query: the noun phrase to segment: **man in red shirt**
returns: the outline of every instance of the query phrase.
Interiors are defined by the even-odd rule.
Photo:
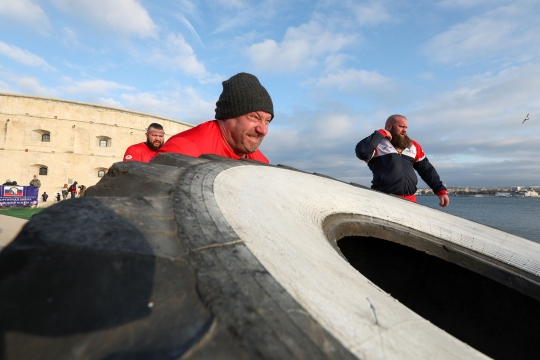
[[[127,149],[124,156],[123,161],[135,161],[148,162],[154,157],[156,153],[162,146],[164,142],[164,131],[162,125],[155,123],[151,123],[147,129],[146,136],[146,142],[144,142],[130,146]]]
[[[258,148],[268,131],[268,127],[274,116],[273,105],[270,95],[255,76],[247,73],[239,73],[222,83],[223,90],[216,104],[215,115],[215,120],[208,121],[190,129],[173,136],[159,149],[158,154],[167,152],[176,153],[197,157],[203,154],[215,154],[235,159],[245,158],[259,161],[265,163],[270,163]]]

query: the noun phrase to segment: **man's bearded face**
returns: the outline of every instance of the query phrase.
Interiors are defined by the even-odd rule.
[[[164,142],[164,132],[165,131],[152,128],[150,128],[150,130],[146,133],[147,139],[146,143],[152,150],[156,151],[160,149]]]
[[[391,130],[390,131],[392,138],[391,142],[393,146],[397,149],[404,149],[409,147],[412,146],[412,142],[409,137],[405,134],[404,136],[400,134],[401,130],[400,130],[394,125],[393,125]]]

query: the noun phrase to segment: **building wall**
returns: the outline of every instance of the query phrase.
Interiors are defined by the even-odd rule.
[[[113,163],[122,161],[125,150],[130,145],[145,141],[145,132],[149,124],[155,122],[160,124],[164,127],[167,139],[172,135],[193,127],[193,125],[157,116],[97,105],[55,99],[0,93],[0,185],[8,179],[22,185],[28,185],[34,174],[41,180],[40,197],[44,190],[50,195],[48,202],[53,200],[53,195],[60,191],[64,183],[70,184],[77,180],[79,185],[91,186],[99,182],[98,172],[107,170]],[[39,175],[40,168],[47,168],[47,175]],[[42,137],[48,133],[50,142],[44,142]],[[100,140],[105,140],[107,146],[100,146]]]

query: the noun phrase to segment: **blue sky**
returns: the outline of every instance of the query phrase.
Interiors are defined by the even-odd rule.
[[[531,0],[352,1],[344,0],[298,1],[198,0],[158,1],[135,0],[0,0],[0,92],[18,93],[94,103],[159,115],[194,124],[213,119],[215,104],[221,91],[221,81],[241,71],[255,74],[273,97],[275,118],[261,149],[274,165],[279,163],[365,185],[370,185],[371,175],[366,165],[354,156],[356,142],[382,126],[389,115],[400,112],[409,118],[409,135],[421,144],[447,186],[540,186],[540,2]],[[530,120],[521,124],[528,112]]]

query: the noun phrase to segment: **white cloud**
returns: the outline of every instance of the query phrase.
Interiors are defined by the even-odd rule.
[[[155,110],[162,106],[164,102],[168,102],[168,100],[160,98],[156,94],[152,93],[139,93],[135,94],[122,94],[121,97],[124,103],[126,103],[128,108],[133,109],[137,109],[140,111],[147,113],[151,113],[160,114],[155,112]],[[153,109],[153,111],[145,110],[144,111],[141,109]]]
[[[481,5],[490,5],[492,6],[499,3],[508,3],[504,0],[444,0],[438,2],[437,5],[442,7],[453,8],[469,8]]]
[[[257,68],[265,70],[271,70],[284,72],[288,72],[303,68],[311,68],[317,65],[320,59],[325,56],[334,55],[346,46],[352,43],[357,38],[353,35],[334,33],[327,29],[317,21],[312,21],[297,27],[289,27],[286,32],[282,42],[279,43],[272,39],[268,39],[262,42],[251,45],[247,50],[248,55]]]
[[[420,142],[446,182],[451,183],[468,177],[468,172],[491,175],[525,172],[536,175],[540,170],[526,170],[526,162],[540,169],[537,155],[540,149],[540,65],[535,65],[540,57],[540,24],[536,20],[538,8],[534,0],[445,0],[416,6],[410,2],[398,3],[385,0],[326,0],[291,2],[280,0],[213,2],[209,0],[176,0],[159,4],[141,0],[98,1],[82,0],[0,0],[0,19],[5,35],[0,47],[0,82],[0,90],[92,102],[164,116],[196,124],[212,118],[220,87],[218,83],[200,84],[223,79],[218,75],[246,71],[265,75],[256,69],[286,73],[264,80],[274,99],[276,117],[261,148],[270,160],[368,185],[372,177],[366,165],[353,155],[356,143],[382,125],[390,113],[402,112],[410,118],[410,135]],[[24,76],[5,76],[6,67],[16,62],[19,69],[26,63]],[[37,45],[33,26],[52,33],[49,20],[54,27],[54,36],[42,37]],[[26,4],[19,20],[8,5]],[[121,50],[110,47],[109,37],[120,37]],[[10,17],[30,30],[5,25]],[[430,38],[421,48],[428,56],[418,58],[419,42]],[[398,63],[382,54],[402,53]],[[521,121],[528,112],[531,120],[522,125]],[[50,66],[55,65],[55,72],[41,70]],[[203,40],[209,51],[199,50]],[[118,20],[110,21],[110,13],[116,14]],[[99,35],[88,37],[88,30]]]
[[[351,114],[322,111],[313,113],[309,112],[299,112],[289,116],[278,115],[277,121],[288,124],[287,128],[280,128],[278,124],[271,124],[268,134],[261,145],[261,150],[269,159],[272,164],[281,164],[293,167],[303,171],[320,173],[335,177],[342,180],[366,183],[372,178],[366,165],[356,158],[354,152],[354,147],[363,133],[358,130],[362,128],[363,122]]]
[[[1,73],[0,76],[4,77],[7,86],[10,90],[10,92],[15,92],[25,94],[54,98],[59,96],[59,91],[53,88],[48,87],[41,85],[39,79],[33,78],[35,77],[22,76],[10,73]]]
[[[516,173],[531,178],[540,178],[540,162],[537,155],[540,151],[540,105],[540,64],[530,64],[525,66],[509,68],[495,73],[486,73],[458,80],[451,91],[443,93],[435,91],[430,95],[413,94],[418,100],[404,108],[396,108],[396,102],[389,102],[390,106],[377,107],[370,113],[362,107],[359,114],[347,109],[347,103],[335,106],[334,110],[327,108],[312,112],[302,110],[287,116],[278,113],[261,149],[273,164],[279,163],[295,167],[308,172],[320,172],[342,180],[354,182],[369,186],[372,177],[368,167],[354,156],[354,148],[357,142],[384,124],[384,120],[392,113],[404,113],[409,119],[409,132],[411,137],[420,142],[429,158],[439,172],[443,181],[450,185],[509,185],[515,182]],[[344,72],[341,76],[327,78],[343,80],[355,76]],[[522,125],[522,120],[528,112],[532,119]],[[471,176],[472,172],[480,175],[476,179]],[[401,92],[412,90],[403,88]]]
[[[331,54],[327,56],[324,60],[324,63],[325,73],[328,73],[341,70],[343,66],[344,62],[352,58],[350,55],[342,53],[334,53],[336,54]]]
[[[76,48],[77,52],[82,50],[89,54],[93,57],[97,55],[101,55],[104,53],[80,42],[79,39],[78,33],[74,30],[72,28],[64,27],[59,34],[63,45],[69,48]],[[101,63],[99,65],[93,64],[87,67],[86,71],[90,70],[99,71],[103,71],[103,69],[108,67],[115,66],[110,63],[107,64]],[[66,58],[62,58],[62,64],[74,69],[82,69],[83,66],[70,63]]]
[[[23,24],[24,26],[33,28],[43,33],[49,33],[51,26],[48,18],[43,10],[35,1],[29,0],[2,0],[0,3],[0,18],[11,23]]]
[[[134,35],[142,38],[155,37],[157,34],[158,28],[142,5],[136,0],[117,0],[113,1],[105,0],[79,0],[75,1],[69,0],[52,0],[52,3],[59,9],[67,14],[83,18],[90,22],[97,28],[106,28],[125,35]]]
[[[155,93],[145,92],[133,94],[122,94],[120,98],[124,108],[166,117],[188,123],[193,124],[198,124],[210,119],[213,119],[215,106],[215,101],[208,101],[204,99],[192,88],[180,88],[175,91],[166,91]]]
[[[540,100],[537,95],[540,91],[540,64],[510,68],[495,74],[485,74],[461,80],[458,87],[451,91],[425,99],[423,106],[409,115],[409,128],[411,137],[417,138],[428,151],[428,157],[432,156],[448,166],[462,169],[464,156],[474,159],[479,165],[494,161],[498,162],[507,159],[516,164],[521,161],[533,163],[537,162],[540,145],[539,137],[540,129]],[[511,164],[506,166],[507,172],[517,172],[518,168]],[[528,112],[533,120],[522,124],[523,119]]]
[[[194,16],[197,14],[198,10],[197,2],[188,0],[177,0],[176,4],[179,9],[181,9],[182,13],[186,13]]]
[[[202,41],[199,35],[192,24],[182,15],[177,15],[176,17],[184,24],[201,45],[203,45]]]
[[[215,0],[215,4],[220,6],[223,7],[236,9],[243,8],[246,6],[246,2],[241,0]]]
[[[244,28],[252,30],[264,27],[270,23],[273,24],[277,12],[287,13],[289,2],[281,0],[255,1],[231,0],[218,0],[222,4],[217,7],[214,0],[210,6],[214,9],[218,25],[212,34],[217,34],[229,31],[234,28]]]
[[[97,98],[98,103],[102,105],[117,108],[123,108],[123,105],[118,101],[114,99],[110,98]]]
[[[69,85],[59,87],[63,91],[70,94],[97,94],[108,93],[109,91],[121,89],[128,90],[132,90],[135,88],[128,86],[111,81],[96,79],[98,80],[85,80],[76,82],[69,80],[72,83]]]
[[[62,43],[65,45],[73,45],[80,46],[78,39],[77,33],[71,29],[66,27],[65,26],[62,30],[62,36],[63,34]]]
[[[476,58],[477,54],[483,57],[487,54],[491,54],[499,51],[506,46],[512,28],[510,24],[506,23],[500,23],[492,19],[480,19],[476,18],[463,24],[455,25],[447,31],[436,36],[426,44],[424,52],[429,56],[442,63],[449,63],[462,61]]]
[[[298,112],[291,116],[284,116],[278,113],[278,119],[274,120],[270,126],[268,135],[265,139],[264,150],[277,155],[286,157],[293,153],[301,157],[303,153],[308,153],[312,155],[320,153],[337,152],[341,151],[340,147],[351,135],[355,130],[358,121],[352,115],[342,112],[337,112],[320,111],[316,112]],[[280,126],[287,123],[286,127]]]
[[[0,92],[11,93],[13,92],[13,89],[6,83],[2,81],[0,81]]]
[[[49,70],[53,69],[44,59],[26,50],[24,50],[12,45],[10,45],[0,41],[0,54],[10,58],[15,61],[28,66],[40,67]]]
[[[169,34],[166,40],[164,48],[156,48],[150,56],[149,61],[160,66],[171,68],[177,71],[180,71],[188,75],[196,77],[201,83],[217,82],[222,80],[221,76],[207,71],[204,64],[198,61],[197,57],[192,47],[187,42],[181,34]]]
[[[57,97],[59,93],[56,89],[51,88],[40,85],[39,80],[35,78],[27,77],[22,77],[15,80],[15,85],[19,88],[25,93],[33,94],[46,97]]]
[[[319,121],[315,123],[317,130],[320,135],[319,138],[326,141],[331,140],[336,140],[340,141],[354,130],[354,126],[353,121],[349,115],[343,114],[337,114],[332,116],[328,119],[324,119],[324,121]],[[328,126],[329,122],[333,125]]]
[[[372,88],[390,84],[390,79],[382,75],[376,71],[370,71],[353,69],[344,70],[346,71],[341,70],[335,73],[332,73],[325,77],[318,80],[317,85],[325,87],[336,88],[342,91],[348,92],[357,90],[365,87]]]
[[[390,20],[390,14],[381,2],[370,2],[372,3],[353,5],[353,11],[356,16],[358,23],[362,25],[374,25],[378,24],[382,22],[386,22]]]
[[[538,49],[540,42],[537,35],[540,31],[540,26],[537,21],[538,12],[527,6],[510,5],[491,10],[479,16],[472,17],[466,21],[451,27],[447,30],[433,37],[421,47],[423,53],[433,60],[445,64],[460,64],[464,62],[480,62],[498,55],[500,59],[507,59],[514,62],[524,58],[538,55]]]
[[[418,73],[418,78],[422,80],[426,80],[429,81],[434,80],[435,77],[433,73],[424,72],[419,74]]]
[[[465,105],[475,108],[499,112],[501,108],[508,110],[513,108],[516,109],[525,109],[530,106],[536,107],[540,107],[540,100],[537,95],[540,91],[540,64],[531,64],[523,66],[509,68],[496,73],[487,73],[463,79],[459,81],[459,87],[452,91],[438,96],[438,103],[442,105],[446,103],[448,106]]]

